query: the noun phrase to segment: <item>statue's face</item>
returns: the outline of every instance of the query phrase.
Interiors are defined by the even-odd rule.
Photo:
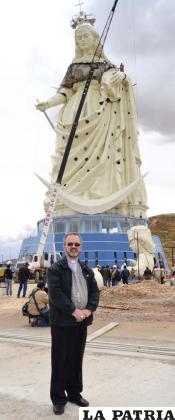
[[[80,28],[82,29],[78,29],[76,33],[76,42],[78,45],[81,51],[86,52],[86,51],[90,52],[90,51],[94,50],[94,37],[92,32],[86,28]]]

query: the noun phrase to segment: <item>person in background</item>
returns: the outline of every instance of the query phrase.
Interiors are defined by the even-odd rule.
[[[31,322],[31,326],[36,326],[38,322],[38,317],[44,318],[45,322],[49,325],[49,314],[48,299],[48,295],[46,286],[44,281],[40,280],[37,284],[36,289],[35,287],[29,295],[29,300],[28,311],[31,316],[31,319],[33,315],[33,318]],[[47,312],[46,310],[42,316],[38,310],[39,309],[44,309],[42,308],[47,308]],[[35,298],[37,305],[37,307],[34,300],[34,299],[32,295],[34,293]]]
[[[8,296],[12,296],[12,285],[13,273],[11,267],[11,262],[8,262],[7,265],[7,267],[4,272],[4,278],[6,286],[6,295]]]
[[[26,262],[23,267],[20,267],[18,275],[19,283],[20,283],[19,286],[17,294],[17,297],[20,298],[20,294],[22,290],[23,296],[24,297],[25,297],[27,292],[27,286],[28,280],[30,277],[30,271],[28,267],[30,265]]]
[[[133,266],[130,272],[131,278],[133,280],[135,280],[136,276],[136,274],[134,269]]]
[[[123,270],[121,272],[121,276],[123,283],[123,284],[127,284],[128,286],[128,281],[130,274],[129,270],[127,268],[125,264],[123,267]]]
[[[165,271],[164,267],[161,267],[160,270],[160,283],[163,284],[165,283]]]
[[[152,275],[152,271],[148,268],[150,267],[146,267],[146,269],[144,271],[144,279],[147,280],[151,279]]]
[[[109,287],[110,287],[111,279],[111,272],[109,266],[110,265],[105,265],[107,266],[103,268],[102,277],[103,275],[104,286]]]
[[[111,272],[112,286],[114,286],[118,284],[119,284],[119,283],[121,280],[121,274],[119,269],[120,268],[115,265],[113,265]]]
[[[82,407],[87,407],[90,403],[80,395],[83,389],[82,374],[82,366],[87,334],[87,326],[93,323],[93,313],[97,307],[99,299],[99,292],[93,271],[85,264],[78,259],[82,249],[82,241],[79,233],[68,233],[64,238],[64,250],[65,256],[59,261],[53,264],[47,271],[47,282],[49,294],[50,318],[52,344],[51,345],[51,383],[50,394],[53,405],[53,412],[57,415],[64,413],[65,406],[68,401]]]

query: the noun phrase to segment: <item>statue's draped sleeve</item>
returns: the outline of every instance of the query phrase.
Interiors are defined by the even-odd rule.
[[[66,96],[67,101],[69,100],[73,93],[72,88],[74,83],[74,79],[72,77],[72,68],[71,64],[68,68],[66,73],[57,91],[57,93],[59,93],[65,96]]]
[[[116,69],[112,68],[107,71],[104,72],[102,77],[101,84],[101,95],[106,101],[107,97],[110,101],[110,102],[114,102],[120,100],[121,98],[121,86],[116,84],[114,77],[116,73]]]
[[[71,64],[68,68],[66,73],[59,87],[57,92],[63,94],[67,97],[67,101],[73,92],[72,91],[75,82],[76,83],[86,81],[91,67],[91,63],[74,63],[76,64]],[[93,80],[97,80],[100,83],[105,72],[114,67],[111,63],[95,63],[96,67],[93,74]]]

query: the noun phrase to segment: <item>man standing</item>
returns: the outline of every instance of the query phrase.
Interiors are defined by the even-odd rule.
[[[161,267],[160,268],[160,283],[163,284],[165,283],[165,270],[163,266]]]
[[[123,270],[121,272],[121,277],[123,281],[123,284],[127,284],[128,286],[128,281],[130,274],[129,270],[127,268],[125,264],[123,267]]]
[[[88,406],[89,402],[82,397],[81,394],[83,388],[82,377],[82,365],[87,333],[87,326],[92,324],[93,317],[92,312],[96,310],[99,299],[99,292],[93,271],[83,263],[79,261],[78,257],[82,249],[82,243],[80,235],[76,233],[70,233],[64,236],[64,247],[65,257],[61,260],[55,263],[48,269],[47,275],[50,309],[50,319],[52,343],[51,358],[52,369],[50,394],[53,405],[53,410],[55,414],[63,414],[67,400],[79,406],[84,407]]]
[[[13,273],[11,269],[11,262],[8,262],[7,265],[7,267],[4,272],[4,277],[6,285],[6,295],[8,296],[12,296],[12,285]]]
[[[106,267],[104,267],[102,273],[104,284],[104,286],[109,287],[110,287],[111,279],[111,272],[109,266],[110,265],[106,265]]]
[[[30,271],[28,267],[30,265],[26,262],[23,267],[20,267],[18,275],[19,283],[20,283],[17,294],[17,297],[20,298],[20,294],[23,289],[23,297],[25,297],[27,292],[27,284],[28,280],[30,277]]]
[[[148,268],[150,267],[146,267],[146,270],[145,268],[143,275],[144,273],[144,279],[147,280],[151,279],[152,273],[150,269]]]
[[[118,285],[118,284],[121,280],[121,274],[119,268],[115,265],[114,264],[111,272],[112,284],[112,286]]]

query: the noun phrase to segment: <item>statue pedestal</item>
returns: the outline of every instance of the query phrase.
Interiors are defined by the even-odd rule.
[[[129,259],[136,260],[137,256],[130,247],[127,233],[130,228],[136,225],[147,225],[147,219],[142,219],[135,217],[131,217],[109,214],[101,214],[93,215],[78,214],[72,215],[54,217],[45,246],[45,252],[50,253],[49,258],[55,251],[63,254],[63,249],[62,244],[64,235],[69,232],[77,232],[81,234],[83,241],[83,250],[80,257],[83,261],[85,261],[92,267],[98,264],[103,265],[111,265],[116,264],[120,266],[129,260]],[[32,255],[36,253],[43,225],[43,219],[37,222],[37,235],[24,239],[20,252],[20,259],[28,254]]]

